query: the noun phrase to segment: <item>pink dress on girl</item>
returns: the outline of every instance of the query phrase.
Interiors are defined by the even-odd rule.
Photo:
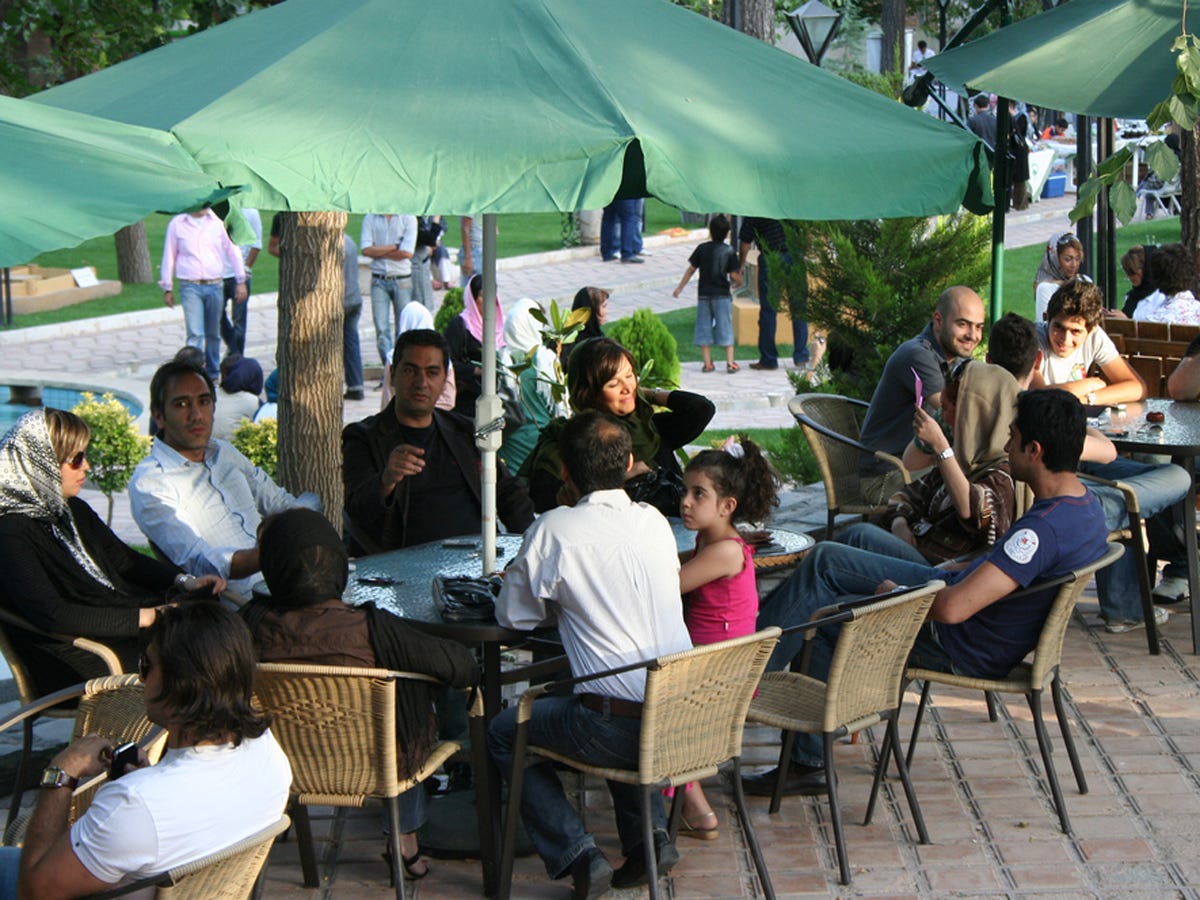
[[[752,548],[739,537],[725,539],[737,541],[741,546],[744,559],[743,569],[735,575],[718,579],[704,584],[685,595],[684,612],[685,623],[695,645],[709,644],[752,634],[757,630],[758,596]]]

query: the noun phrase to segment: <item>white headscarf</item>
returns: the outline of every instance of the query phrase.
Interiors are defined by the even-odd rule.
[[[537,392],[545,399],[546,405],[558,414],[567,415],[565,409],[556,410],[549,382],[562,380],[557,359],[553,352],[542,343],[541,324],[531,315],[531,310],[540,307],[533,299],[523,298],[515,302],[505,317],[504,336],[504,361],[506,366],[523,363],[531,350],[536,350],[532,362],[537,374]]]

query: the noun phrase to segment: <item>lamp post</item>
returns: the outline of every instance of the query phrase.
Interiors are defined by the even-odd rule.
[[[808,0],[808,2],[786,14],[786,18],[811,63],[819,67],[821,60],[837,31],[843,16],[841,12],[832,9],[819,0]]]

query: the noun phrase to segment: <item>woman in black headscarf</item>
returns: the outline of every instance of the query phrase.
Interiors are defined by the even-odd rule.
[[[252,633],[259,659],[266,662],[303,662],[327,665],[392,669],[427,674],[457,689],[478,684],[480,672],[470,652],[460,644],[415,631],[396,616],[369,604],[350,606],[341,600],[348,581],[348,556],[342,540],[324,516],[308,509],[294,509],[266,518],[259,531],[260,564],[271,597],[254,599],[241,610]],[[397,731],[401,778],[415,773],[438,738],[434,702],[442,690],[435,685],[404,681],[397,683]],[[425,820],[425,790],[420,786],[401,794],[401,848],[405,870],[410,878],[424,877],[429,867],[420,859],[415,832]]]

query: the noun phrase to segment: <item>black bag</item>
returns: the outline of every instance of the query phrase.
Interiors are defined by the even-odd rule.
[[[625,490],[634,502],[643,502],[655,507],[666,517],[678,517],[680,513],[680,503],[685,492],[681,473],[672,468],[661,467],[657,470],[642,474],[626,481]]]
[[[496,622],[494,604],[503,581],[497,575],[489,578],[477,577],[448,577],[436,576],[433,581],[433,599],[443,619],[449,622],[488,624]]]

